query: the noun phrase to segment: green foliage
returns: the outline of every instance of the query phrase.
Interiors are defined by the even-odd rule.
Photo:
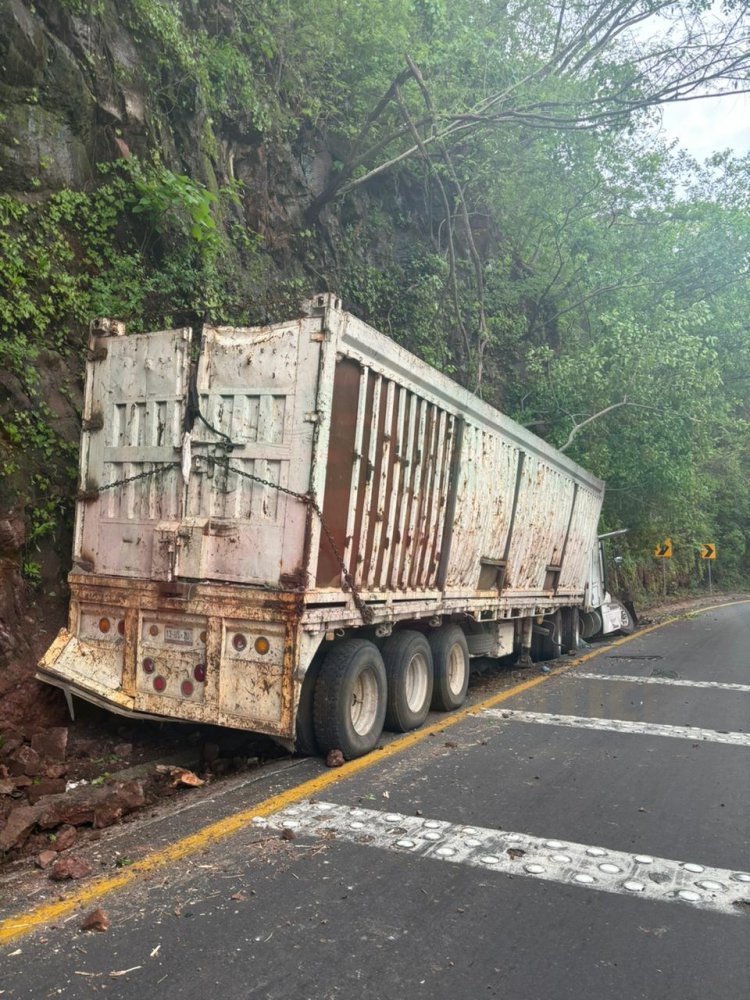
[[[25,505],[32,529],[27,574],[35,576],[35,545],[55,535],[72,489],[72,453],[43,404],[36,368],[44,351],[80,355],[92,315],[118,315],[134,331],[210,318],[237,323],[289,318],[304,295],[325,286],[340,292],[348,308],[473,389],[481,369],[483,395],[607,480],[606,526],[630,526],[621,575],[631,590],[660,586],[651,555],[655,537],[670,535],[680,544],[669,579],[695,579],[694,543],[712,539],[719,547],[716,575],[737,581],[750,573],[748,490],[750,405],[750,339],[747,335],[750,178],[746,161],[718,155],[701,168],[658,144],[648,110],[578,128],[565,125],[611,103],[639,100],[648,84],[626,32],[583,39],[578,64],[554,72],[546,60],[603,5],[500,4],[439,0],[241,0],[220,6],[195,0],[60,0],[64,11],[104,24],[114,15],[135,40],[141,59],[137,71],[117,65],[116,74],[147,76],[150,154],[108,165],[90,190],[41,194],[50,164],[41,162],[32,198],[0,197],[0,364],[15,386],[0,412],[0,462],[5,494]],[[301,220],[305,196],[343,176],[354,182],[391,159],[392,166],[326,203],[326,212]],[[420,67],[429,99],[412,78],[382,103],[407,54]],[[472,114],[490,96],[501,119],[492,127],[473,129]],[[665,16],[692,22],[702,4],[670,5]],[[466,121],[441,147],[433,137],[458,114]],[[248,192],[232,180],[236,163],[226,150],[237,150],[238,175],[249,179]],[[401,159],[416,131],[426,146]],[[45,103],[41,87],[25,95],[32,106]],[[245,218],[261,219],[262,237],[246,227]]]
[[[2,503],[25,508],[29,526],[24,573],[30,582],[39,583],[39,564],[34,554],[43,540],[56,537],[60,524],[70,513],[74,482],[77,442],[64,439],[43,397],[37,368],[50,349],[62,354],[80,354],[85,344],[88,320],[97,315],[125,317],[131,330],[188,321],[209,311],[215,318],[241,312],[234,304],[247,299],[247,284],[260,276],[257,240],[235,224],[218,226],[237,197],[236,191],[214,193],[183,174],[172,172],[158,160],[148,164],[132,159],[106,171],[102,183],[92,191],[62,190],[33,205],[10,195],[0,195],[0,224],[4,237],[4,251],[0,258],[0,364],[16,388],[3,406],[0,422],[0,462]]]

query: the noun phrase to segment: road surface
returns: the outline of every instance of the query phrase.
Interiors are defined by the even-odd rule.
[[[0,937],[0,998],[83,997],[294,1000],[420,998],[627,1000],[740,1000],[750,988],[750,602],[702,612],[578,658],[575,664],[517,685],[501,675],[484,680],[471,708],[455,716],[431,717],[427,727],[337,771],[307,759],[206,794],[174,815],[157,815],[104,835],[91,849],[101,881],[58,890],[42,877],[24,885],[25,898],[4,898]],[[78,931],[82,918],[99,905],[111,923],[106,933]]]

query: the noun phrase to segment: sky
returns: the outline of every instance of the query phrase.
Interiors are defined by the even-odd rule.
[[[715,152],[730,148],[740,157],[750,152],[750,94],[739,94],[716,98],[707,98],[670,104],[663,107],[663,128],[666,139],[676,139],[697,159],[701,161]]]

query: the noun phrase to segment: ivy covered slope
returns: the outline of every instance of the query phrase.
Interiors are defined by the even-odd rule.
[[[19,540],[18,511],[27,526],[21,556],[27,581],[54,591],[66,570],[87,323],[95,315],[117,316],[133,331],[200,320],[254,324],[295,314],[299,298],[323,288],[339,291],[350,309],[526,424],[609,482],[605,528],[631,527],[623,573],[631,590],[651,586],[656,574],[652,546],[667,535],[676,543],[669,579],[685,585],[695,578],[695,544],[717,543],[716,580],[737,587],[748,577],[750,367],[748,261],[749,161],[722,154],[700,167],[658,138],[659,103],[691,95],[696,84],[719,91],[747,85],[745,4],[727,2],[728,17],[716,22],[703,3],[505,4],[475,0],[231,0],[0,0],[0,481],[0,559],[5,555],[6,619]]]

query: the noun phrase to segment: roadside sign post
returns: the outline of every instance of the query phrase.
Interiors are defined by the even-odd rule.
[[[672,543],[671,538],[666,538],[664,542],[656,545],[654,552],[654,556],[662,561],[662,572],[663,596],[666,600],[667,588],[666,560],[672,558]]]
[[[705,543],[700,545],[700,556],[702,560],[708,560],[708,571],[709,591],[711,595],[713,593],[712,582],[712,561],[716,559],[716,545],[713,543]]]

